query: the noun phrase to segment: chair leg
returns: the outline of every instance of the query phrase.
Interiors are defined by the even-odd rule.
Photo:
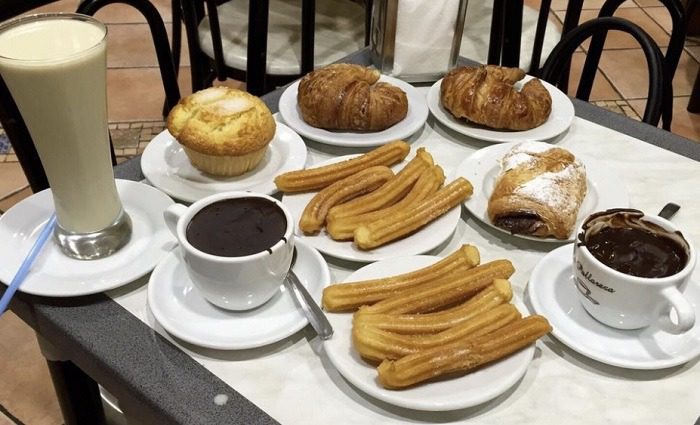
[[[562,31],[562,36],[570,31],[577,26],[579,22],[584,0],[569,0],[567,6]],[[566,93],[568,90],[569,77],[571,65],[571,61],[569,60],[563,69],[561,77],[557,86]]]
[[[540,67],[541,58],[543,47],[544,39],[546,31],[550,9],[551,9],[551,0],[542,0],[540,7],[536,28],[530,67],[529,73],[532,75],[537,75]]]
[[[506,6],[506,0],[493,0],[493,7],[488,54],[487,63],[494,65],[500,65],[502,53],[504,33]]]
[[[693,88],[688,105],[687,110],[692,113],[700,113],[700,69],[696,76]]]
[[[522,24],[524,0],[510,0],[506,2],[506,9],[505,16],[508,23],[504,26],[503,37],[503,42],[502,65],[510,67],[519,67],[521,43]]]

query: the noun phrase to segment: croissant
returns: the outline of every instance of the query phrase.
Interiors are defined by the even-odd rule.
[[[509,68],[491,65],[476,67],[460,67],[449,72],[441,82],[441,105],[457,118],[465,118],[475,123],[496,129],[525,130],[534,128],[544,123],[550,115],[552,102],[550,94],[538,79],[533,79],[524,84],[521,91],[517,91],[512,85],[525,77],[525,73],[517,68]]]
[[[389,128],[406,117],[408,109],[407,95],[399,88],[388,83],[378,82],[380,75],[379,71],[358,65],[344,64],[335,64],[311,72],[302,78],[299,85],[297,100],[304,121],[314,127],[332,130],[379,131]]]
[[[587,191],[585,168],[569,151],[540,142],[525,142],[515,146],[501,159],[501,172],[488,202],[487,214],[493,224],[512,233],[541,237],[553,237],[559,239],[567,239],[573,230],[579,209]]]

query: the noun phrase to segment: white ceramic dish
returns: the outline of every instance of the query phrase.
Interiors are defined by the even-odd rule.
[[[125,180],[116,180],[118,192],[125,210],[131,218],[133,229],[131,239],[121,250],[106,258],[88,261],[73,259],[63,254],[51,238],[44,247],[19,291],[36,295],[59,297],[68,297],[92,294],[109,290],[131,282],[151,271],[175,244],[174,239],[166,227],[163,218],[163,211],[174,202],[167,195],[152,187],[141,183]],[[14,275],[54,208],[50,188],[22,200],[0,217],[0,259],[0,281],[9,283]]]
[[[552,109],[549,117],[543,124],[530,130],[518,131],[496,130],[472,123],[464,119],[457,119],[440,104],[440,89],[442,80],[438,80],[430,89],[427,98],[428,107],[435,118],[443,125],[461,134],[481,140],[497,143],[540,140],[546,140],[557,136],[569,128],[574,118],[574,107],[568,96],[556,87],[545,81],[541,81],[552,97]],[[526,76],[523,82],[530,80],[532,76]]]
[[[261,163],[253,170],[240,176],[227,178],[219,178],[203,173],[191,165],[182,147],[166,129],[160,133],[148,144],[141,158],[141,170],[151,184],[178,199],[188,202],[194,202],[206,196],[222,192],[247,190],[271,195],[277,191],[273,181],[275,176],[288,171],[304,168],[307,154],[307,149],[301,137],[288,127],[278,122],[276,133]]]
[[[637,330],[622,330],[609,327],[597,321],[586,312],[579,299],[573,279],[572,263],[573,259],[573,244],[569,244],[551,251],[537,265],[532,272],[527,289],[527,294],[536,312],[547,317],[553,328],[552,335],[572,349],[590,358],[609,365],[632,369],[662,369],[680,365],[700,356],[700,322],[696,321],[695,326],[688,332],[676,335],[665,332],[656,325]],[[691,281],[685,292],[686,296],[694,307],[697,315],[700,315],[700,288],[697,283]]]
[[[314,127],[306,123],[302,118],[297,103],[298,81],[289,86],[283,93],[279,102],[279,112],[284,122],[302,136],[312,140],[331,145],[350,147],[366,147],[380,145],[394,140],[407,138],[418,131],[424,125],[429,113],[424,96],[410,84],[393,77],[382,75],[380,81],[392,84],[400,88],[406,93],[408,100],[408,109],[407,116],[400,122],[385,130],[376,132],[353,132],[331,131]]]
[[[486,224],[506,234],[511,234],[507,230],[494,226],[488,217],[487,210],[489,199],[500,171],[500,160],[515,145],[509,144],[499,144],[480,149],[465,160],[458,166],[455,172],[455,176],[462,176],[468,179],[475,187],[474,194],[464,203],[468,210],[477,218]],[[588,190],[579,211],[574,229],[591,213],[611,208],[624,208],[629,206],[629,200],[625,185],[621,178],[608,168],[591,158],[571,152],[582,161],[586,169],[587,186]],[[541,238],[524,235],[513,234],[512,236],[536,241],[561,242],[567,241],[554,238]],[[575,239],[574,230],[567,240],[571,241]]]
[[[534,349],[533,345],[489,366],[457,378],[425,383],[411,388],[400,390],[386,390],[377,381],[377,373],[375,367],[361,359],[353,347],[351,341],[352,313],[329,313],[328,316],[335,330],[333,337],[324,343],[324,350],[333,365],[351,384],[372,397],[397,406],[413,409],[429,411],[443,411],[459,409],[474,406],[497,397],[516,384],[525,373],[533,357]],[[371,264],[356,271],[345,280],[347,282],[377,278],[408,272],[428,265],[438,261],[441,257],[429,256],[412,256],[395,258]],[[524,308],[519,305],[519,309],[526,315]]]
[[[279,341],[295,333],[304,327],[308,322],[304,315],[284,286],[280,284],[280,291],[260,307],[244,312],[237,312],[221,309],[206,301],[200,294],[189,278],[182,262],[180,250],[176,249],[171,252],[155,269],[151,275],[148,290],[148,305],[158,323],[169,333],[182,340],[199,346],[216,349],[227,350],[255,348]],[[296,246],[298,255],[293,269],[317,302],[320,302],[322,290],[330,281],[330,273],[325,261],[317,251],[303,242],[297,241]]]
[[[288,193],[283,196],[282,201],[289,209],[297,224],[296,233],[297,238],[307,242],[323,253],[334,257],[352,261],[365,262],[371,262],[401,256],[405,256],[425,253],[438,246],[452,235],[458,224],[462,209],[458,207],[452,209],[436,220],[409,236],[371,250],[365,251],[358,248],[350,241],[335,241],[323,230],[315,235],[305,235],[297,226],[305,207],[317,192]],[[357,155],[348,155],[319,163],[313,166],[320,166],[349,159]]]

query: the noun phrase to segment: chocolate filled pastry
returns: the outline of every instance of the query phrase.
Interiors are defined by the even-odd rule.
[[[547,120],[551,112],[552,102],[550,94],[538,79],[533,79],[524,84],[521,90],[515,89],[514,84],[526,76],[521,69],[487,65],[478,67],[460,67],[449,72],[442,81],[440,97],[441,105],[457,118],[465,118],[472,122],[492,128],[521,131],[538,127]]]
[[[515,234],[539,237],[552,237],[565,240],[569,237],[573,230],[579,210],[587,191],[585,167],[567,150],[540,142],[526,142],[515,146],[501,159],[501,172],[497,179],[488,203],[487,213],[490,220],[494,225]]]

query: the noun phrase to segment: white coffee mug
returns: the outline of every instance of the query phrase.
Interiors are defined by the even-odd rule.
[[[190,278],[195,286],[208,301],[219,307],[230,310],[247,310],[260,306],[272,298],[279,289],[290,267],[294,248],[294,221],[288,209],[280,202],[270,196],[248,192],[227,192],[209,196],[194,203],[188,207],[181,204],[174,204],[165,210],[164,217],[168,227],[178,240],[186,268]],[[187,227],[194,216],[204,208],[219,201],[238,198],[262,198],[275,204],[284,214],[286,221],[286,228],[281,239],[270,247],[249,255],[232,257],[215,255],[202,251],[191,244],[186,235]]]
[[[695,320],[694,308],[684,296],[683,292],[687,286],[696,262],[696,254],[693,246],[673,223],[660,217],[647,215],[635,210],[609,210],[590,216],[577,231],[577,240],[574,245],[573,264],[574,282],[577,288],[581,303],[590,315],[599,321],[609,326],[620,329],[638,329],[657,323],[664,330],[674,333],[686,332],[694,326]],[[652,223],[672,235],[685,251],[687,259],[681,270],[667,277],[640,277],[618,271],[598,260],[584,244],[588,232],[600,230],[601,222],[593,222],[601,217],[609,217],[613,214],[626,214],[633,211],[643,224]],[[675,310],[676,322],[671,320],[671,309]]]

